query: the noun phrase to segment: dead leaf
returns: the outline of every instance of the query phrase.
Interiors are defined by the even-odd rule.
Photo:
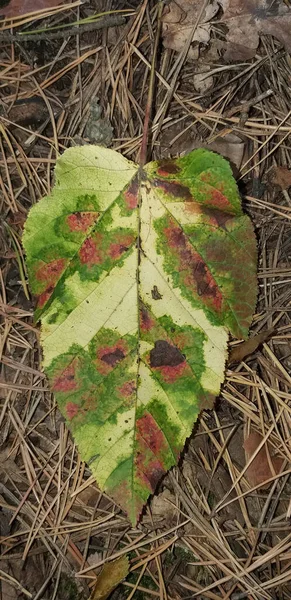
[[[280,472],[284,460],[280,457],[273,456],[273,451],[270,445],[267,442],[260,450],[246,471],[246,476],[251,486],[257,486]],[[243,445],[245,452],[246,462],[248,462],[260,444],[263,438],[261,434],[253,431],[245,440]],[[260,487],[262,489],[266,489],[271,485],[268,483]]]
[[[272,171],[272,178],[271,176],[272,183],[279,185],[282,190],[287,190],[291,185],[291,171],[286,167],[280,166],[276,166]]]
[[[175,497],[173,493],[169,489],[165,488],[162,492],[155,496],[153,498],[151,505],[151,511],[154,517],[165,520],[171,522],[173,518],[177,518],[178,514],[178,510],[176,506]]]
[[[23,481],[23,477],[21,471],[12,458],[8,456],[8,450],[0,451],[0,473],[4,474],[5,478],[5,482],[9,478],[18,483]]]
[[[106,600],[113,590],[125,579],[129,572],[129,563],[128,558],[125,554],[116,560],[105,564],[100,574],[97,578],[96,584],[91,596],[89,600]]]
[[[194,140],[190,138],[190,141],[184,141],[182,147],[182,151],[176,151],[177,154],[183,156],[194,149],[199,148],[206,148],[220,154],[229,160],[233,169],[233,174],[236,179],[238,177],[245,149],[245,142],[238,136],[232,133],[228,133],[222,136],[219,136],[209,143],[202,142],[196,139]]]
[[[242,361],[245,357],[255,352],[259,346],[269,338],[274,333],[274,329],[270,329],[262,332],[257,335],[252,337],[238,345],[232,348],[229,355],[229,363]]]
[[[197,43],[201,42],[206,43],[209,41],[210,33],[210,25],[209,21],[213,18],[218,11],[219,7],[217,0],[207,6],[199,19],[201,11],[201,2],[190,0],[172,0],[165,8],[162,19],[163,24],[162,33],[164,46],[179,52],[183,50],[195,25],[199,22],[193,34],[192,43],[196,41]],[[188,59],[198,59],[198,49],[193,46],[189,48]]]
[[[259,43],[259,34],[266,34],[272,35],[282,43],[287,51],[291,52],[291,38],[290,34],[291,24],[291,9],[282,1],[280,2],[272,0],[218,0],[224,12],[220,20],[228,26],[227,43],[227,49],[224,56],[226,60],[232,61],[239,60],[245,60],[254,57]]]
[[[229,160],[239,171],[241,166],[245,148],[245,143],[240,137],[235,134],[231,133],[227,133],[226,135],[217,137],[214,141],[210,142],[206,147],[213,151],[217,152]]]
[[[193,77],[194,88],[198,93],[203,94],[207,92],[213,86],[214,80],[212,75],[207,74],[207,71],[210,71],[211,67],[208,65],[203,65],[202,67],[201,65],[199,72],[195,73]]]
[[[2,8],[0,8],[0,16],[4,16],[6,18],[11,18],[20,16],[28,13],[40,11],[44,9],[49,9],[61,4],[64,4],[66,0],[11,0],[5,1],[1,2]]]

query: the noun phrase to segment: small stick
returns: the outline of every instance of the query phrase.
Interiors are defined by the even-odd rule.
[[[94,22],[82,25],[72,25],[72,27],[53,32],[47,31],[36,34],[31,33],[27,34],[18,34],[2,33],[0,41],[2,43],[22,42],[60,39],[68,37],[76,34],[80,35],[85,32],[88,32],[104,28],[108,28],[125,24],[127,19],[120,15],[110,15]]]

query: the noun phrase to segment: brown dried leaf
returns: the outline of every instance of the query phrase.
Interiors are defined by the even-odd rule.
[[[264,482],[275,475],[280,473],[283,462],[283,458],[279,457],[274,457],[270,446],[267,442],[260,450],[246,471],[246,476],[251,486],[256,486]],[[246,462],[248,462],[257,449],[263,438],[261,434],[253,431],[245,440],[243,446],[245,450]],[[270,486],[270,482],[260,487],[262,489],[266,489]],[[267,445],[268,452],[267,453],[266,446]]]
[[[272,0],[218,0],[222,7],[224,12],[221,21],[226,24],[228,28],[227,41],[227,49],[225,55],[226,60],[232,61],[237,60],[244,60],[254,57],[259,43],[259,34],[268,34],[273,36],[281,42],[285,47],[287,51],[291,52],[291,38],[290,34],[291,24],[291,9],[282,1],[280,2]]]
[[[100,574],[97,578],[96,584],[92,594],[89,600],[106,600],[113,590],[125,579],[128,574],[129,570],[129,563],[128,558],[125,554],[116,560],[105,564]]]
[[[217,0],[207,6],[199,19],[201,11],[201,2],[190,0],[172,0],[165,8],[162,19],[163,23],[162,33],[164,46],[179,52],[183,50],[188,40],[194,26],[199,22],[192,37],[192,42],[199,42],[208,43],[210,35],[210,26],[209,22],[215,15],[219,8]],[[198,50],[194,46],[189,48],[188,59],[197,59],[198,55]]]
[[[4,474],[5,478],[9,478],[18,483],[24,481],[22,476],[21,471],[12,458],[8,456],[8,450],[0,451],[0,473]]]
[[[178,514],[178,510],[175,505],[175,497],[171,491],[166,488],[159,494],[153,497],[151,505],[151,509],[153,516],[166,521],[171,522],[173,518],[177,518]]]
[[[278,166],[273,168],[272,175],[272,183],[279,185],[282,190],[287,190],[291,185],[291,171],[286,167]]]
[[[1,2],[2,7],[0,9],[0,16],[4,16],[6,18],[11,18],[20,16],[28,13],[40,11],[44,9],[49,9],[61,4],[65,4],[65,0],[8,0],[8,2],[4,0],[4,2]]]
[[[229,355],[229,363],[235,362],[239,362],[251,354],[255,352],[260,345],[265,341],[270,338],[274,331],[274,329],[270,329],[262,332],[257,335],[252,337],[238,345],[232,348]]]

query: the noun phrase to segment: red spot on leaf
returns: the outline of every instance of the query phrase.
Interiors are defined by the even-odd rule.
[[[79,252],[80,259],[83,264],[87,264],[89,266],[93,266],[93,265],[102,263],[102,256],[100,250],[97,246],[96,242],[90,237],[84,241]]]
[[[69,364],[57,378],[53,384],[52,388],[54,392],[68,392],[72,390],[77,390],[77,383],[75,379],[75,375],[77,363],[75,359],[71,364]]]
[[[220,210],[228,212],[234,215],[234,208],[225,195],[224,186],[223,182],[215,182],[215,188],[214,186],[212,173],[208,172],[203,172],[200,177],[201,181],[208,184],[211,187],[205,192],[207,200],[204,204],[209,204],[214,207]]]
[[[79,406],[76,404],[72,402],[68,402],[65,407],[67,418],[71,420],[73,418],[78,414],[79,410]]]
[[[173,383],[178,379],[185,375],[190,376],[191,376],[191,372],[188,363],[185,361],[175,366],[168,366],[158,367],[157,369],[161,374],[161,375],[165,382],[170,384]]]
[[[135,461],[137,473],[137,477],[152,493],[156,486],[165,472],[166,468],[163,461],[169,450],[169,445],[164,435],[156,421],[150,413],[146,413],[136,421],[136,447],[137,451]]]
[[[154,454],[159,454],[159,453],[168,449],[168,445],[166,442],[164,435],[159,426],[151,414],[147,412],[141,417],[137,419],[136,424],[136,433],[138,441],[144,446],[145,443],[151,450]]]
[[[171,226],[164,229],[164,233],[169,245],[178,261],[182,282],[195,293],[202,297],[205,302],[210,301],[213,306],[217,311],[221,310],[223,298],[215,280],[202,257],[193,247],[187,238],[182,229],[178,227],[173,223]]]
[[[138,193],[139,187],[137,178],[135,178],[131,183],[127,190],[124,193],[124,197],[127,208],[131,210],[137,208],[138,202]]]
[[[67,218],[67,223],[71,231],[83,232],[87,231],[89,227],[93,225],[97,219],[100,213],[94,212],[76,212],[71,214]]]
[[[132,235],[124,235],[126,236],[119,235],[115,243],[110,244],[108,251],[109,254],[112,259],[117,259],[121,257],[129,248],[132,244],[134,240],[134,236]]]
[[[38,296],[37,307],[38,308],[43,308],[43,307],[52,295],[54,288],[53,286],[49,286],[47,289]]]
[[[61,258],[52,261],[42,266],[36,271],[35,276],[37,280],[42,281],[49,284],[55,284],[57,280],[63,271],[67,263],[67,259]]]
[[[136,383],[133,379],[132,381],[128,381],[124,383],[121,387],[118,388],[118,393],[123,397],[128,398],[133,395],[132,394],[136,392]]]
[[[155,324],[148,311],[145,307],[142,307],[140,311],[140,324],[141,330],[146,332],[153,328]]]
[[[139,453],[136,458],[135,463],[137,471],[137,476],[144,486],[148,488],[152,492],[154,492],[157,485],[161,479],[165,472],[165,470],[162,465],[160,461],[154,457],[150,459],[145,460],[145,456],[141,453]]]

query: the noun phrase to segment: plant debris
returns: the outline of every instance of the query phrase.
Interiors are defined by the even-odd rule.
[[[246,476],[252,487],[259,485],[261,489],[266,489],[270,487],[271,483],[266,481],[279,473],[280,473],[284,460],[282,457],[274,456],[270,445],[267,441],[258,452],[246,470]],[[257,432],[253,431],[249,435],[245,440],[243,445],[245,450],[247,464],[263,440],[263,436]]]
[[[228,32],[226,37],[227,47],[224,57],[228,61],[245,60],[254,57],[259,44],[259,34],[266,34],[272,35],[284,45],[287,51],[291,52],[291,38],[290,34],[291,26],[291,7],[282,0],[218,0],[224,12],[220,20],[228,27]]]
[[[0,16],[4,16],[7,20],[12,18],[17,17],[30,13],[34,13],[45,9],[49,9],[61,4],[65,4],[65,0],[3,0],[0,5]]]

